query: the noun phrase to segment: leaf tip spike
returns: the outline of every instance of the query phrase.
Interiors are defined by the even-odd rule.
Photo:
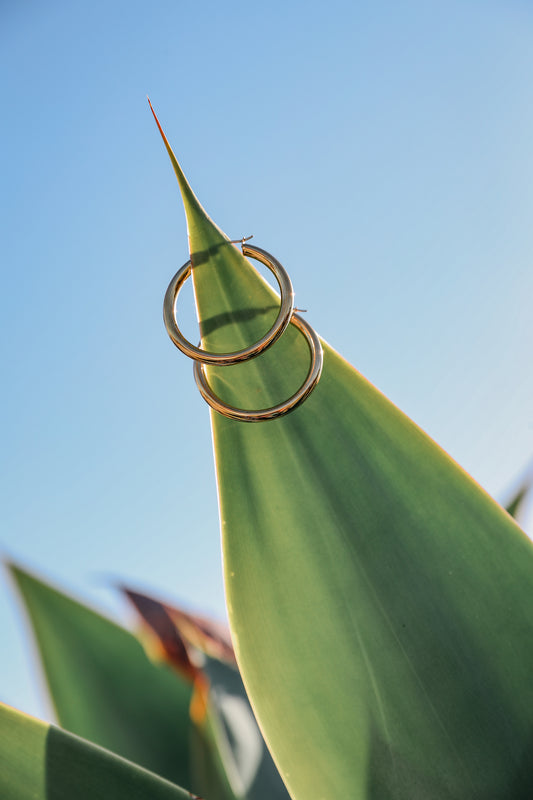
[[[147,99],[152,113],[160,133],[167,148],[169,150],[171,149],[165,134],[162,128],[157,116],[151,103],[150,99],[147,94]]]
[[[191,239],[191,229],[198,223],[201,225],[208,221],[210,226],[221,236],[225,239],[227,238],[209,218],[193,191],[184,174],[178,162],[163,130],[149,98],[147,97],[149,105],[169,156],[177,178],[185,209],[189,234],[189,239]]]

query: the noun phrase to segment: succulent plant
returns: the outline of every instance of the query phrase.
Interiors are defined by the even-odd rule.
[[[488,496],[459,466],[324,341],[324,365],[321,380],[305,402],[285,417],[251,424],[211,413],[221,518],[224,570],[231,638],[219,624],[128,589],[124,591],[142,616],[145,651],[132,634],[72,601],[16,567],[12,568],[35,632],[60,728],[49,726],[6,708],[0,710],[0,787],[6,800],[88,798],[190,798],[180,784],[210,800],[241,798],[392,800],[462,800],[533,797],[530,746],[533,735],[532,636],[533,546],[510,514]],[[209,218],[191,189],[163,133],[185,205],[195,294],[204,349],[233,352],[260,338],[275,320],[280,300],[241,252]],[[206,380],[225,402],[243,408],[268,408],[294,393],[306,375],[309,357],[304,336],[290,324],[279,340],[257,357],[242,364],[206,367]],[[515,512],[522,498],[517,496],[508,508]]]

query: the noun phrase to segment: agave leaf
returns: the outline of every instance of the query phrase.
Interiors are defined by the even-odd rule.
[[[10,566],[32,626],[49,690],[60,725],[68,730],[116,753],[181,785],[190,786],[189,759],[189,705],[192,691],[189,683],[180,679],[164,665],[156,665],[149,660],[142,647],[133,635],[14,565]]]
[[[265,744],[249,703],[236,663],[228,632],[225,627],[209,619],[191,614],[122,586],[124,591],[154,635],[159,639],[160,651],[179,673],[187,675],[196,684],[191,710],[197,733],[194,739],[194,786],[211,798],[217,791],[222,798],[237,798],[244,800],[287,800],[287,792]],[[187,653],[188,662],[185,668],[183,652]]]
[[[518,490],[506,506],[506,510],[511,516],[517,520],[520,520],[525,501],[531,489],[531,480],[527,480]]]
[[[298,800],[324,800],[331,797],[454,800],[533,797],[533,775],[528,767],[533,739],[533,684],[529,670],[533,659],[533,548],[514,521],[453,460],[325,343],[322,381],[304,404],[287,417],[252,425],[211,413],[222,526],[225,583],[232,636],[241,673],[261,728],[292,796]],[[279,302],[247,261],[202,210],[167,144],[184,202],[188,226],[194,286],[204,348],[230,351],[258,339],[270,325]],[[308,357],[303,339],[291,328],[263,355],[245,364],[206,370],[215,391],[234,406],[263,408],[293,393],[306,371]]]
[[[105,750],[68,733],[0,704],[0,797],[4,800],[109,800],[191,800],[194,796],[152,773]]]

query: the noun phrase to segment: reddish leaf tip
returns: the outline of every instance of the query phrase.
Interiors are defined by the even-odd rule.
[[[167,148],[170,149],[170,146],[156,114],[150,100],[147,95],[148,102],[154,118],[160,133]]]

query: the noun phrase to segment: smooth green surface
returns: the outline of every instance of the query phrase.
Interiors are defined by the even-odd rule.
[[[294,799],[327,800],[334,797],[371,800],[501,800],[533,797],[533,775],[530,768],[533,739],[533,600],[533,550],[521,529],[445,453],[326,344],[323,376],[317,388],[303,406],[284,419],[252,425],[212,415],[221,515],[226,589],[234,643],[243,678],[266,738]],[[276,300],[246,261],[206,217],[174,161],[186,209],[196,298],[206,347],[234,350],[257,338],[268,326]],[[270,351],[246,365],[208,370],[215,390],[235,405],[264,407],[292,393],[307,369],[306,347],[291,329]]]
[[[190,800],[192,795],[154,774],[64,731],[41,722],[0,704],[0,797],[4,800],[183,800]]]
[[[0,797],[4,800],[35,800],[45,797],[46,778],[45,761],[46,742],[49,728],[47,724],[23,714],[0,703]]]
[[[164,665],[155,665],[147,657],[141,645],[130,633],[15,566],[10,567],[25,605],[37,643],[46,679],[59,723],[68,730],[116,753],[181,785],[190,786],[189,763],[189,716],[190,686]]]

